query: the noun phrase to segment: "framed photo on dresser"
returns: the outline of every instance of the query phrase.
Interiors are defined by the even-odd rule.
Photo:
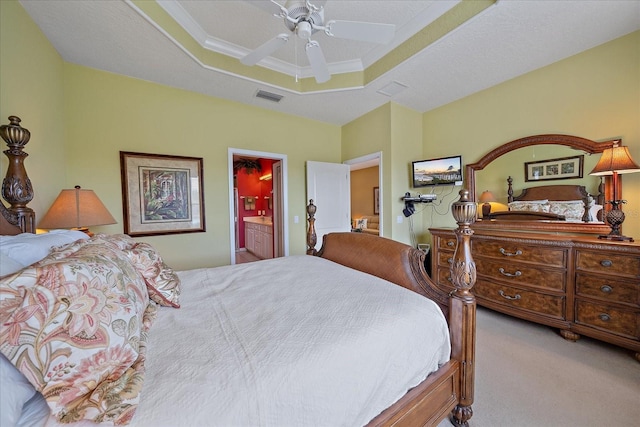
[[[124,233],[133,236],[145,236],[206,231],[203,190],[203,158],[142,153],[126,152],[121,151],[120,156],[123,199]]]

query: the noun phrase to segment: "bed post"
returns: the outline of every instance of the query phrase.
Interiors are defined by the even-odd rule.
[[[451,294],[449,305],[450,311],[450,328],[452,335],[452,358],[461,361],[461,376],[460,399],[458,405],[452,410],[452,423],[457,426],[468,426],[468,421],[473,415],[472,406],[474,395],[474,374],[476,315],[476,305],[475,298],[470,291],[476,281],[476,267],[471,254],[471,238],[473,231],[470,226],[475,221],[477,213],[477,205],[469,200],[469,191],[464,189],[460,191],[460,199],[452,205],[452,213],[458,225],[455,231],[457,244],[450,269],[452,282],[455,289]]]
[[[10,159],[6,175],[2,182],[1,194],[4,199],[10,204],[9,208],[5,208],[4,204],[0,207],[0,211],[7,221],[20,227],[23,232],[35,233],[35,212],[26,205],[33,199],[34,194],[31,182],[27,175],[24,165],[24,160],[28,155],[23,149],[30,139],[30,132],[20,126],[21,119],[16,116],[8,116],[10,124],[0,126],[0,135],[10,149],[2,152]]]
[[[316,211],[316,207],[313,202],[313,199],[310,199],[307,207],[308,221],[309,225],[307,231],[307,255],[316,255],[317,251],[315,247],[317,243],[317,237],[315,229],[315,220],[314,216]]]
[[[508,196],[508,203],[514,202],[513,201],[513,188],[512,186],[513,180],[511,176],[509,176],[507,180],[508,184],[508,188],[507,192]]]

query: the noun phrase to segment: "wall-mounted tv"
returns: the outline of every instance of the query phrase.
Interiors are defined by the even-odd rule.
[[[414,188],[430,186],[447,185],[462,185],[462,156],[456,156],[416,161],[412,161],[412,168],[413,186]]]

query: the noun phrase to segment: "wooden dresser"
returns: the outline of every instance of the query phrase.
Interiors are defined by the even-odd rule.
[[[576,340],[583,335],[618,345],[633,350],[636,358],[640,362],[640,243],[612,242],[589,236],[562,235],[485,230],[475,230],[472,239],[472,253],[477,269],[477,280],[474,290],[478,304],[516,317],[559,328],[561,335],[567,339]],[[453,229],[430,229],[433,236],[431,264],[432,277],[440,284],[449,286],[449,264],[453,256],[456,241]]]

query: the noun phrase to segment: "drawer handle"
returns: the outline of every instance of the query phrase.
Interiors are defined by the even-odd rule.
[[[452,241],[448,241],[446,244],[447,246],[452,247],[456,244]]]
[[[502,291],[504,290],[499,290],[499,295],[508,300],[519,300],[521,299],[521,295],[519,294],[515,294],[515,296],[511,296],[507,295]]]
[[[601,321],[608,322],[611,318],[608,314],[604,313],[602,313],[598,316]]]
[[[499,268],[499,272],[503,275],[509,277],[518,277],[522,275],[522,272],[518,270],[517,269],[515,273],[511,273],[505,272],[504,268],[500,267],[502,268]]]
[[[603,260],[599,263],[604,267],[611,267],[613,264],[614,263],[610,260],[604,259],[606,260]]]
[[[504,248],[500,248],[499,251],[502,255],[509,256],[517,256],[522,255],[522,251],[520,250],[516,250],[516,252],[514,253],[507,252]]]
[[[608,294],[612,292],[612,287],[608,285],[602,285],[600,289],[603,293],[607,293]]]

